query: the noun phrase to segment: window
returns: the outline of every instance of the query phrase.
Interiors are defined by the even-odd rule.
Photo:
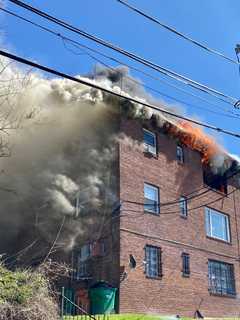
[[[87,278],[90,276],[89,271],[89,265],[88,261],[84,258],[83,257],[83,250],[81,249],[73,252],[72,261],[72,279],[79,280],[86,278]]]
[[[184,154],[183,147],[179,145],[177,145],[176,153],[177,159],[178,162],[180,163],[184,163]]]
[[[91,254],[92,257],[100,257],[105,255],[106,254],[106,250],[105,243],[104,239],[103,239],[96,241],[92,243],[92,247]]]
[[[156,140],[156,135],[153,133],[145,129],[143,129],[143,133],[144,147],[145,151],[154,155],[158,154],[157,153]]]
[[[186,217],[187,217],[188,214],[187,209],[187,198],[183,196],[181,196],[179,201],[180,211],[181,216]]]
[[[226,194],[228,193],[228,189],[227,178],[225,174],[215,174],[213,173],[211,168],[206,166],[204,167],[203,168],[203,180],[206,185],[215,190],[223,193]]]
[[[92,246],[91,244],[87,244],[83,245],[80,249],[79,255],[79,259],[82,261],[85,261],[91,256]]]
[[[76,197],[75,210],[75,217],[76,219],[79,215],[81,211],[81,210],[83,207],[80,202],[79,196],[79,192],[78,192]]]
[[[232,264],[211,260],[209,260],[208,263],[208,270],[209,286],[209,290],[212,294],[229,295],[236,295],[235,288],[234,269]]]
[[[185,253],[182,253],[182,275],[185,276],[189,276],[190,274],[190,258],[189,254]]]
[[[213,209],[207,208],[205,208],[205,216],[206,232],[208,236],[225,241],[230,242],[229,218],[228,216]]]
[[[145,259],[146,263],[145,268],[145,272],[147,277],[156,278],[158,278],[162,276],[162,271],[161,252],[161,248],[148,245],[145,248]]]
[[[73,277],[77,280],[79,280],[85,278],[89,276],[88,271],[88,266],[87,262],[84,262],[80,260],[82,259],[78,259],[78,262],[76,270],[75,277]]]
[[[144,210],[152,213],[159,214],[159,191],[158,187],[144,183]]]

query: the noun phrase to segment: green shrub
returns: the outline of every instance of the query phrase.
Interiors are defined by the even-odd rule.
[[[59,320],[58,306],[54,297],[52,296],[48,278],[45,273],[39,270],[34,271],[30,270],[22,270],[10,271],[0,263],[0,320]]]

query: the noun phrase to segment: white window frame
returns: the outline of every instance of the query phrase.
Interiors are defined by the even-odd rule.
[[[184,150],[182,146],[181,145],[177,145],[176,151],[177,161],[180,163],[184,163]],[[179,158],[178,155],[178,154],[180,154]],[[178,152],[180,149],[180,153]]]
[[[183,217],[187,217],[188,215],[187,199],[185,196],[181,196],[179,200],[180,214]]]
[[[159,188],[156,186],[152,185],[148,183],[144,183],[144,203],[145,203],[144,207],[144,211],[145,211],[158,215],[160,213],[160,209],[159,204],[160,204],[159,199],[160,199]],[[156,196],[157,196],[155,200],[146,197],[145,194],[145,188],[152,188],[150,189],[154,190]],[[156,208],[156,210],[152,210],[150,204],[149,206],[146,200],[155,201],[157,205]]]
[[[150,131],[146,129],[143,129],[143,140],[144,148],[145,152],[152,153],[150,154],[157,155],[157,142],[156,135],[155,133]],[[151,145],[144,141],[144,135],[145,131],[148,135],[149,134],[153,137],[154,141],[154,146]]]
[[[211,237],[212,238],[231,243],[230,228],[229,216],[223,213],[211,208],[207,207],[205,207],[205,224],[207,236]],[[226,239],[214,235],[213,231],[212,218],[212,214],[218,215],[223,217],[226,219],[222,220],[226,222],[221,226],[224,228],[225,228]]]

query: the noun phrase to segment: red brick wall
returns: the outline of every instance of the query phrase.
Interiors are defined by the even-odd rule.
[[[205,316],[235,316],[240,313],[240,301],[239,297],[240,287],[240,266],[237,260],[239,253],[237,231],[240,227],[240,196],[238,191],[221,200],[222,194],[212,191],[206,193],[188,202],[188,218],[184,219],[180,216],[178,204],[171,206],[161,207],[160,216],[144,213],[143,206],[126,203],[127,200],[143,203],[144,199],[143,187],[145,182],[158,186],[160,190],[160,202],[165,203],[177,199],[183,194],[187,194],[203,186],[201,159],[200,154],[184,147],[185,157],[185,164],[179,164],[176,160],[176,141],[163,134],[158,132],[158,154],[156,158],[147,157],[140,148],[134,147],[129,143],[120,143],[119,149],[120,177],[120,198],[122,202],[122,207],[120,225],[120,265],[125,267],[129,277],[120,284],[120,312],[150,312],[164,314],[178,314],[188,316],[193,316],[195,310],[199,308]],[[236,298],[213,296],[208,292],[208,259],[214,259],[234,264],[237,294]],[[209,206],[228,214],[230,218],[231,236],[231,244],[226,243],[207,238],[205,230],[204,208],[191,209],[210,202]],[[144,248],[146,244],[156,245],[162,248],[163,268],[163,277],[159,280],[146,278],[142,263],[144,259]],[[128,137],[142,142],[143,134],[141,123],[133,120],[123,120],[121,129]],[[181,256],[182,252],[190,253],[190,262],[191,274],[189,278],[182,277],[181,268]],[[130,271],[128,267],[128,259],[130,252],[137,259],[137,269]],[[236,201],[234,206],[234,196]],[[199,193],[205,190],[201,189]]]

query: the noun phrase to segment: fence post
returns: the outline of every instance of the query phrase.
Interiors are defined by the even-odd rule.
[[[64,318],[64,287],[62,287],[61,296],[61,319],[63,320]]]

